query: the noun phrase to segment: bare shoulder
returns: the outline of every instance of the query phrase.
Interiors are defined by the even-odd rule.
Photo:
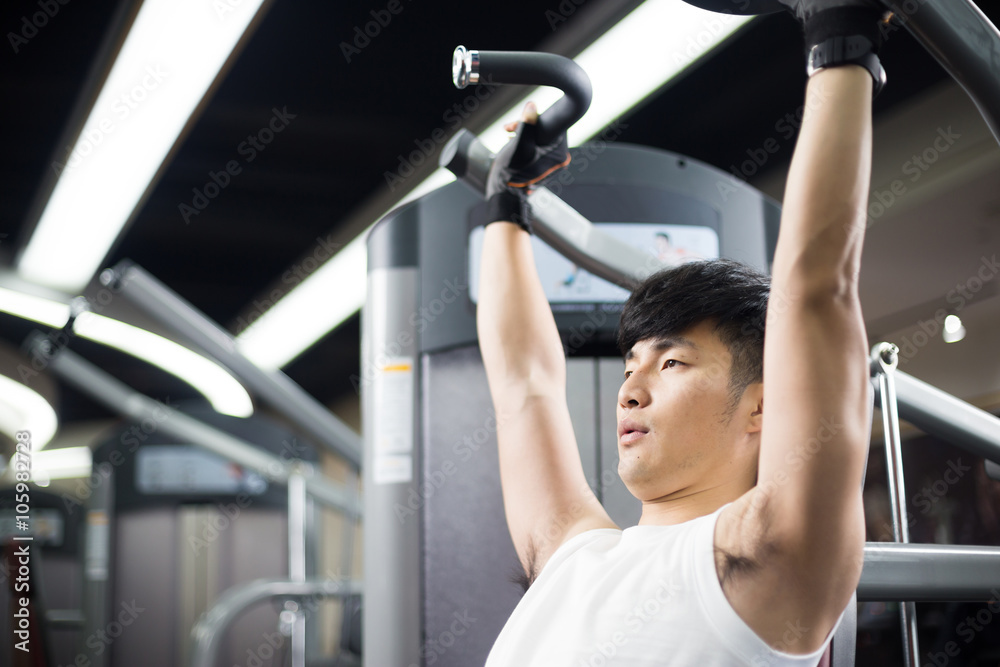
[[[810,549],[809,545],[801,545],[776,531],[771,500],[755,487],[723,510],[716,525],[714,539],[716,572],[725,596],[735,611],[760,638],[773,647],[788,653],[810,653],[821,646],[841,615],[857,585],[863,554],[863,519],[859,513],[860,543],[856,534],[844,535],[843,548],[835,550]]]

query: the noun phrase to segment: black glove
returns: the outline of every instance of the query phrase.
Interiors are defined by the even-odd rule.
[[[496,155],[487,180],[486,189],[489,217],[488,222],[509,221],[521,225],[526,231],[531,232],[527,196],[533,188],[538,186],[558,170],[570,164],[565,131],[548,144],[540,145],[536,142],[537,124],[522,122],[518,125],[516,136]]]
[[[873,78],[875,96],[880,91],[885,81],[885,74],[878,57],[882,41],[881,22],[887,11],[877,0],[778,0],[790,10],[803,25],[807,60],[807,72],[811,75],[820,69],[839,65],[854,64],[867,68]]]

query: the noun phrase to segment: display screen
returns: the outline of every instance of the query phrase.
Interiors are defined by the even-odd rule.
[[[719,257],[719,237],[715,230],[706,226],[644,223],[593,223],[601,231],[645,252],[667,265],[700,259],[715,259]],[[548,300],[553,304],[596,303],[621,303],[628,297],[628,291],[580,268],[533,235],[532,246],[538,273]],[[470,295],[473,302],[478,302],[478,285],[484,227],[473,228],[469,240]]]
[[[147,494],[242,494],[257,495],[264,493],[268,487],[267,481],[260,475],[193,445],[149,445],[138,449],[136,461],[136,487],[139,492]]]

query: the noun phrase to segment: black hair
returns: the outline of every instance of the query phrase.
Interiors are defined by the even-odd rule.
[[[658,341],[679,335],[706,320],[715,322],[715,332],[727,347],[732,357],[729,386],[731,399],[730,409],[734,410],[747,387],[752,383],[762,381],[764,328],[770,285],[769,278],[751,266],[732,260],[716,259],[689,262],[663,270],[651,276],[632,292],[622,311],[618,334],[618,346],[624,357],[636,343],[646,340]]]

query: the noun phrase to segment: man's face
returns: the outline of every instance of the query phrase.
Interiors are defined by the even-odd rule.
[[[702,322],[673,338],[659,342],[644,339],[635,345],[626,359],[624,381],[619,391],[617,411],[618,428],[619,473],[631,493],[641,500],[648,501],[678,493],[695,492],[712,486],[722,479],[746,470],[746,456],[736,450],[747,430],[747,421],[741,415],[752,411],[753,394],[744,395],[735,413],[730,413],[731,399],[729,388],[731,357],[728,349],[715,333],[711,322]]]

